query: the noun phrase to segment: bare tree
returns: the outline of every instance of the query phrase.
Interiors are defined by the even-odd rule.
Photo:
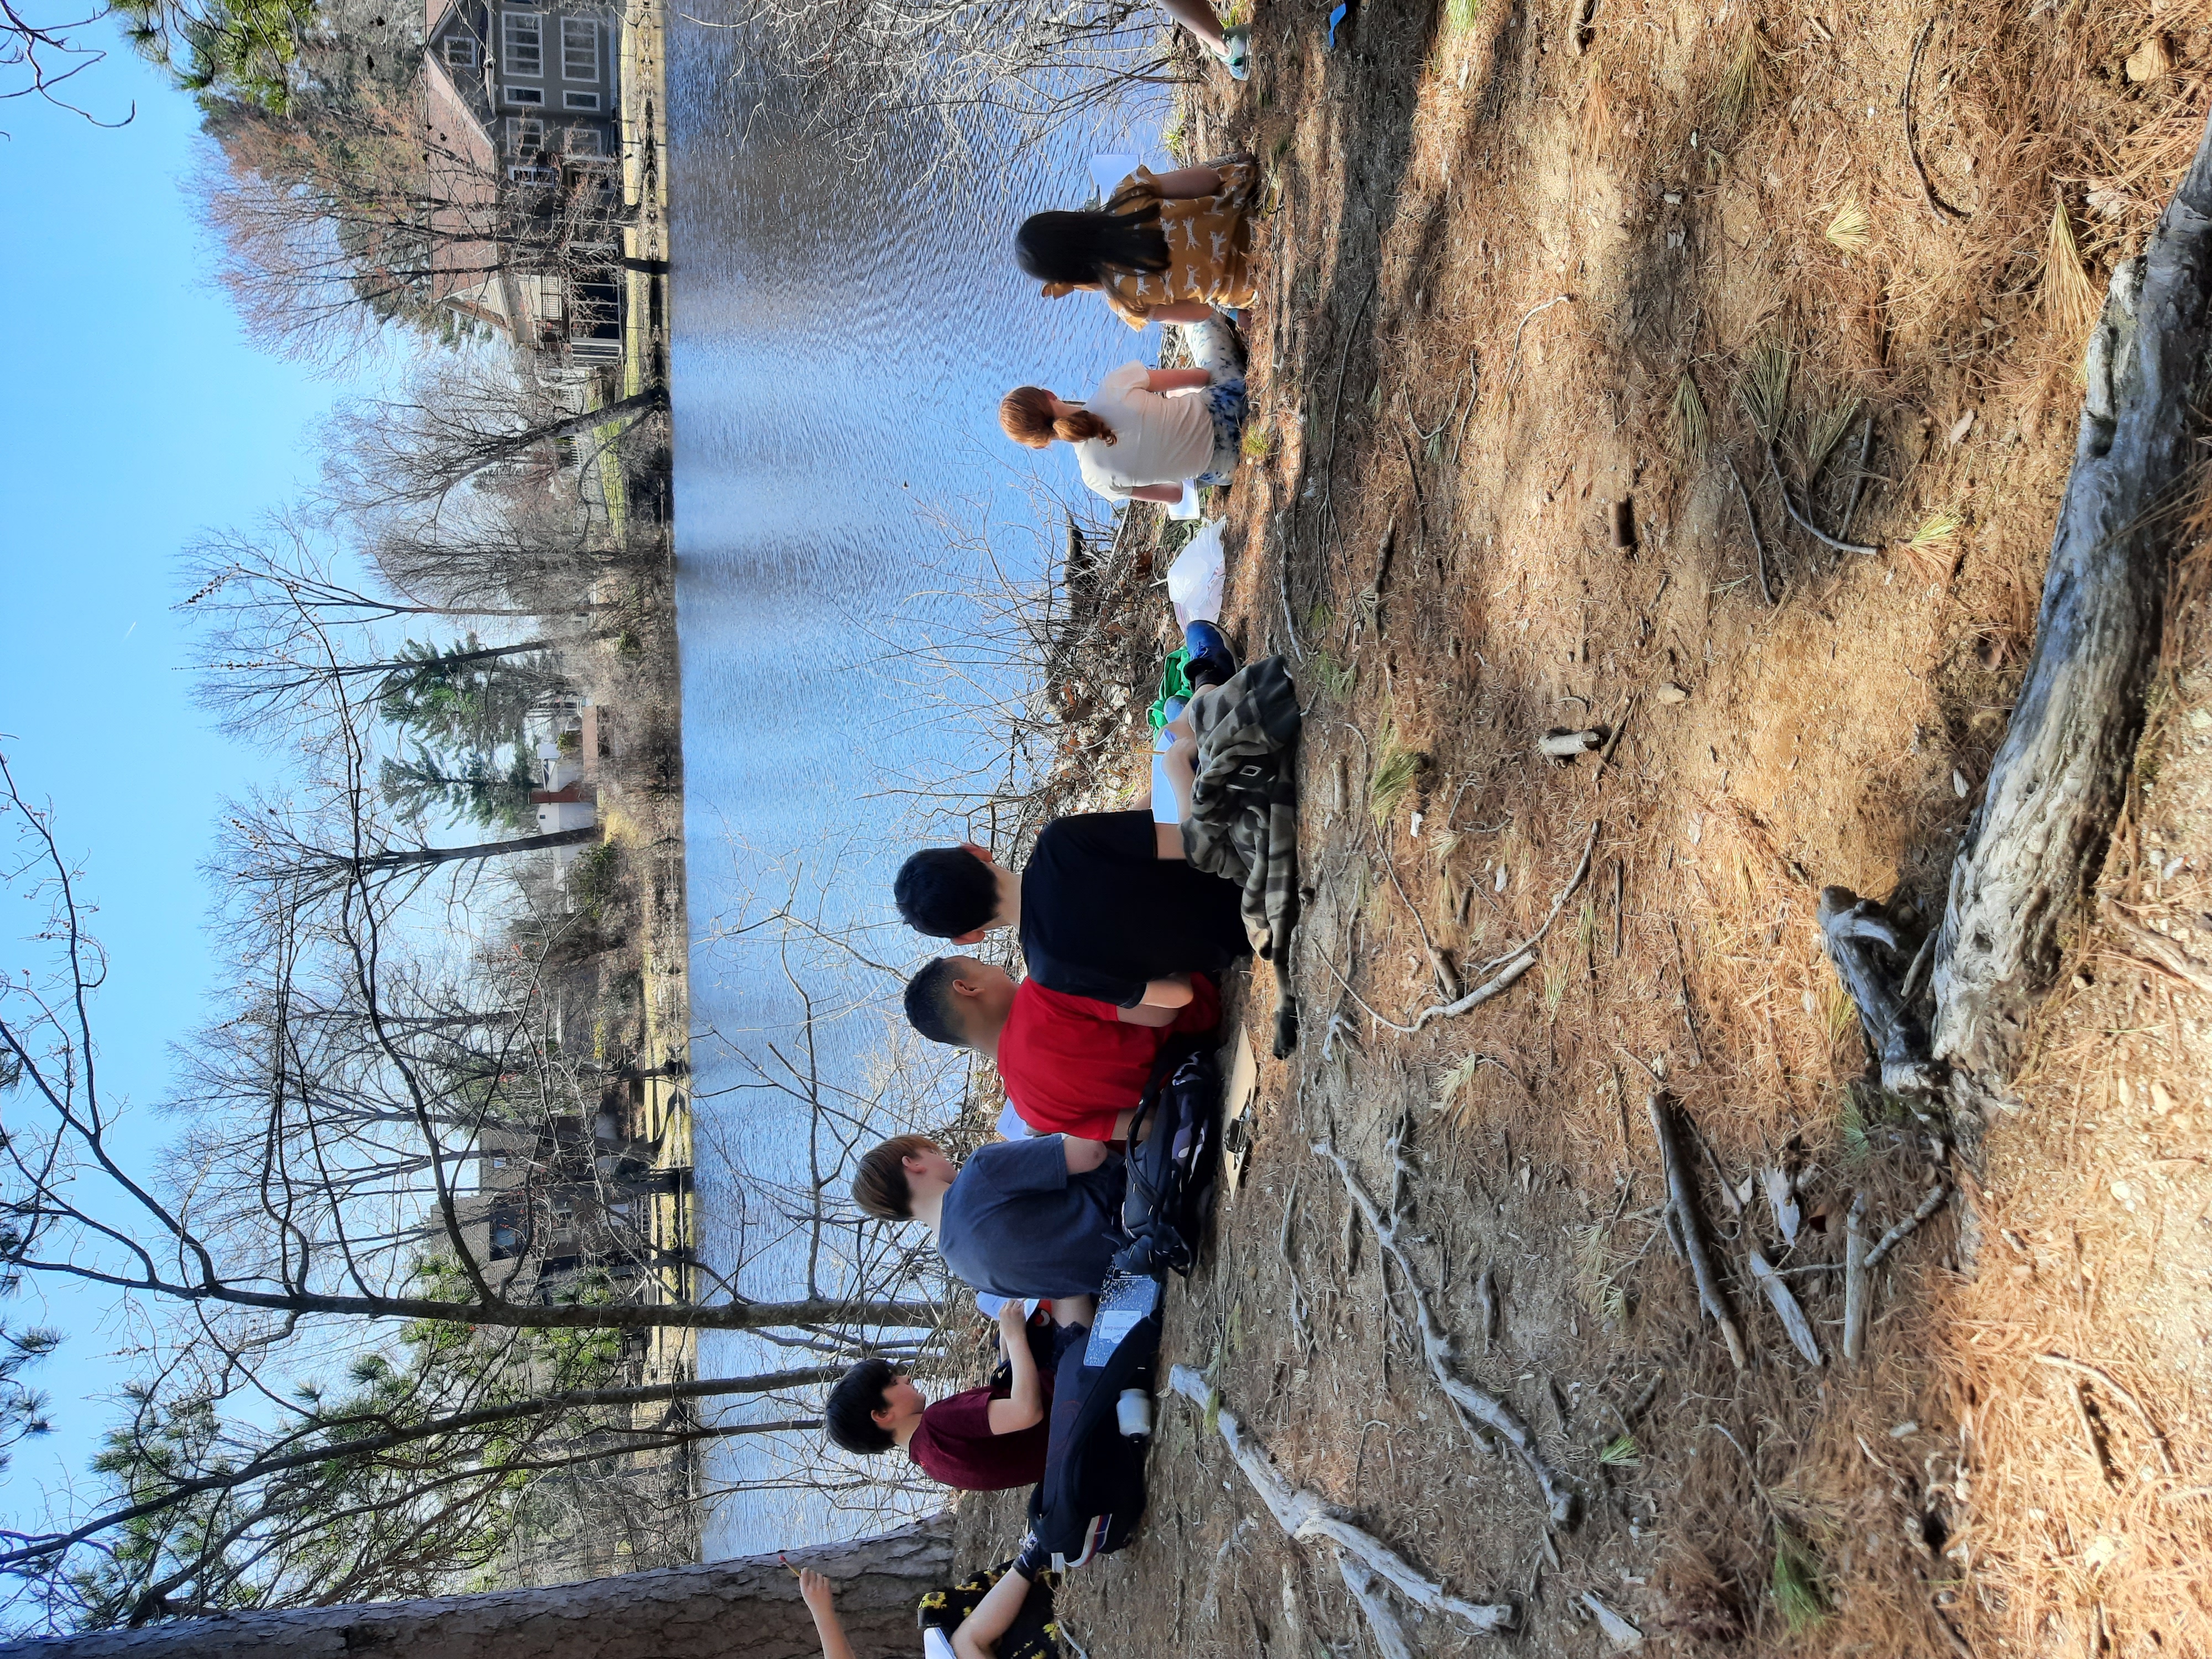
[[[335,499],[356,511],[441,505],[456,491],[488,473],[525,465],[533,454],[550,458],[561,443],[611,425],[617,438],[640,419],[667,409],[667,388],[659,383],[597,409],[578,411],[566,401],[567,388],[519,377],[482,361],[461,358],[426,366],[404,398],[359,400],[346,405],[332,426],[328,487]]]
[[[250,100],[219,105],[209,120],[222,160],[201,170],[195,182],[204,215],[222,241],[220,274],[254,332],[276,349],[312,359],[343,360],[392,321],[449,335],[471,310],[471,295],[513,276],[600,274],[631,263],[619,246],[624,209],[611,176],[599,165],[547,167],[542,185],[518,187],[480,130],[441,119],[423,106],[417,89],[368,88],[353,97],[301,102],[279,112]]]
[[[858,158],[894,150],[906,167],[926,173],[975,165],[984,145],[1000,154],[1006,142],[1033,143],[1096,116],[1127,111],[1133,101],[1188,79],[1190,58],[1178,57],[1160,11],[1143,0],[836,0],[826,5],[789,0],[745,0],[732,24],[766,46],[753,70],[771,83],[771,120],[791,124]]]
[[[306,905],[280,883],[249,895],[239,921],[266,929],[264,945],[304,972],[310,955],[352,981],[387,1068],[392,1101],[412,1116],[417,1160],[381,1207],[331,1202],[327,1158],[362,1154],[359,1138],[321,1135],[318,1097],[289,1095],[288,1071],[272,1064],[266,1121],[247,1181],[237,1167],[202,1186],[196,1170],[176,1172],[177,1190],[164,1194],[132,1175],[116,1157],[94,1064],[90,1001],[102,975],[100,953],[85,931],[74,872],[54,836],[50,814],[30,805],[0,757],[0,801],[19,843],[10,866],[17,897],[44,905],[37,930],[54,952],[45,975],[10,981],[0,1005],[0,1048],[20,1070],[25,1104],[0,1152],[0,1212],[11,1228],[3,1243],[9,1271],[77,1280],[138,1299],[301,1321],[359,1319],[422,1320],[503,1329],[793,1328],[823,1332],[931,1328],[938,1314],[934,1301],[872,1299],[863,1291],[768,1303],[727,1296],[713,1303],[597,1303],[513,1296],[480,1243],[482,1218],[468,1212],[467,1170],[481,1152],[475,1139],[441,1123],[441,1089],[386,1022],[391,901],[356,880]],[[419,1264],[433,1247],[449,1268],[447,1284],[422,1284]]]

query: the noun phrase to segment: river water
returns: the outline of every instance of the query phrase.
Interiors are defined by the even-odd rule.
[[[991,572],[1033,580],[1063,534],[1036,489],[1080,489],[1065,447],[1033,459],[998,431],[997,398],[1026,380],[1074,396],[1132,356],[1158,362],[1158,329],[1137,336],[1090,295],[1046,302],[1012,264],[1012,228],[1035,208],[1082,204],[1092,153],[1131,152],[1156,162],[1159,110],[1141,108],[1025,150],[983,137],[981,166],[928,181],[926,145],[895,143],[860,167],[763,110],[741,76],[742,39],[676,13],[667,49],[676,268],[672,285],[678,621],[682,654],[701,1255],[755,1297],[791,1294],[805,1280],[808,1237],[790,1220],[794,1189],[837,1151],[798,1092],[763,1084],[807,1076],[834,1113],[893,1096],[892,1115],[924,1116],[954,1077],[895,1052],[897,978],[855,957],[907,969],[930,954],[891,911],[890,875],[915,838],[961,839],[964,823],[912,790],[991,760],[988,699],[1007,687]],[[716,1559],[873,1528],[884,1516],[872,1493],[744,1490],[710,1504],[706,1554]],[[808,1449],[765,1435],[720,1443],[707,1460],[710,1491],[787,1477]],[[815,1356],[727,1334],[701,1342],[702,1376],[817,1363]],[[948,682],[927,647],[952,640],[977,665],[972,686]],[[775,923],[738,931],[783,903],[854,949]]]

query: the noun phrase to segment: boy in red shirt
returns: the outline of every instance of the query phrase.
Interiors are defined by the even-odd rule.
[[[1173,1035],[1208,1031],[1218,1020],[1218,994],[1204,974],[1191,975],[1192,1000],[1182,1007],[1126,1006],[1049,989],[1030,978],[1018,982],[1001,967],[963,956],[936,958],[920,970],[908,986],[904,1001],[908,1020],[924,1037],[983,1054],[996,1065],[1016,1114],[1038,1134],[1064,1133],[1090,1140],[1122,1140],[1159,1053]]]
[[[930,1478],[961,1491],[994,1491],[1033,1485],[1043,1479],[1048,1449],[1049,1376],[1041,1371],[1029,1339],[1023,1302],[1013,1298],[1000,1310],[1000,1345],[1010,1376],[1005,1390],[977,1387],[930,1403],[907,1376],[880,1358],[855,1364],[834,1388],[824,1407],[824,1423],[830,1439],[848,1451],[868,1455],[901,1447]],[[1090,1298],[1080,1297],[1066,1310],[1088,1328]]]

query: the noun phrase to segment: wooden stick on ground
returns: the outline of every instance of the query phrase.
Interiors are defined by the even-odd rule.
[[[1866,1202],[1863,1192],[1855,1193],[1848,1212],[1845,1261],[1844,1320],[1843,1349],[1846,1361],[1856,1364],[1860,1358],[1866,1322],[1870,1280],[1865,1270],[1867,1243],[1864,1225]]]
[[[1545,921],[1528,938],[1474,971],[1495,970],[1492,976],[1451,1003],[1434,1005],[1420,1012],[1409,1025],[1384,1018],[1360,996],[1343,974],[1324,957],[1323,962],[1340,985],[1377,1024],[1401,1035],[1415,1035],[1432,1021],[1458,1016],[1497,996],[1524,975],[1538,959],[1539,945],[1587,874],[1601,825],[1593,820],[1580,860],[1568,883],[1557,896]]]
[[[1931,1216],[1950,1194],[1951,1188],[1940,1181],[1923,1198],[1913,1213],[1892,1227],[1868,1253],[1863,1266],[1869,1273],[1899,1243]]]
[[[2053,1352],[2033,1355],[2038,1364],[2075,1372],[2095,1380],[2130,1409],[2153,1438],[2164,1468],[2169,1475],[2178,1474],[2178,1468],[2172,1457],[2166,1437],[2139,1400],[2100,1369]]]
[[[1201,1375],[1188,1366],[1175,1365],[1170,1374],[1170,1387],[1202,1410],[1210,1410],[1222,1440],[1255,1492],[1287,1534],[1299,1540],[1328,1541],[1361,1567],[1393,1585],[1409,1601],[1428,1612],[1449,1614],[1481,1634],[1511,1632],[1518,1617],[1511,1604],[1474,1604],[1453,1595],[1373,1534],[1352,1522],[1348,1514],[1310,1490],[1292,1486],[1258,1443],[1247,1438],[1240,1422]]]
[[[1662,1157],[1665,1182],[1668,1194],[1668,1208],[1674,1219],[1679,1243],[1691,1268],[1703,1310],[1716,1321],[1734,1364],[1740,1369],[1747,1364],[1747,1352],[1729,1304],[1716,1277],[1698,1223],[1694,1189],[1661,1091],[1655,1089],[1647,1097],[1647,1108]]]
[[[1531,1431],[1506,1401],[1467,1382],[1454,1368],[1458,1357],[1455,1340],[1442,1324],[1401,1242],[1395,1219],[1384,1216],[1346,1158],[1326,1140],[1316,1143],[1313,1151],[1337,1166],[1354,1206],[1364,1215],[1382,1247],[1396,1261],[1414,1302],[1426,1361],[1443,1391],[1474,1433],[1478,1424],[1505,1442],[1521,1459],[1540,1486],[1552,1522],[1561,1526],[1572,1524],[1577,1507],[1577,1494],[1545,1458]]]
[[[1794,1345],[1808,1363],[1817,1367],[1823,1363],[1823,1356],[1810,1322],[1779,1273],[1755,1243],[1747,1251],[1747,1261],[1753,1279],[1766,1294]]]

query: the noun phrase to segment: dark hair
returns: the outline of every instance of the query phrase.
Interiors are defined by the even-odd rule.
[[[958,975],[952,957],[938,957],[927,963],[913,976],[904,992],[904,1011],[911,1026],[929,1041],[958,1048],[968,1046],[959,1026],[954,982]]]
[[[1168,269],[1171,259],[1156,201],[1115,210],[1124,198],[1118,195],[1102,210],[1085,211],[1044,211],[1030,216],[1018,228],[1015,244],[1018,264],[1025,274],[1042,283],[1076,284],[1105,283],[1119,271],[1159,272]]]
[[[895,1220],[909,1218],[912,1214],[912,1195],[903,1164],[903,1158],[938,1149],[938,1143],[927,1136],[906,1133],[883,1142],[864,1155],[851,1188],[854,1203],[865,1212],[878,1218]]]
[[[998,883],[993,867],[961,848],[933,848],[909,855],[895,878],[894,898],[901,916],[908,925],[926,935],[950,939],[987,927],[999,908]]]
[[[893,1365],[881,1358],[871,1358],[854,1364],[833,1388],[825,1402],[823,1419],[829,1439],[847,1452],[865,1455],[878,1454],[891,1449],[896,1443],[892,1434],[874,1420],[873,1413],[886,1408],[885,1391],[899,1373]]]

